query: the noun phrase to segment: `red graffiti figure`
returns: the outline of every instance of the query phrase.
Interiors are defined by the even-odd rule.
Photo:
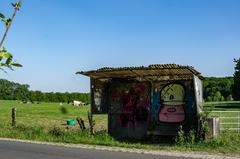
[[[128,127],[129,122],[131,122],[134,127],[137,121],[138,122],[143,122],[148,120],[149,112],[149,100],[147,95],[145,95],[146,93],[146,89],[144,84],[138,84],[134,87],[130,88],[129,92],[127,93],[120,93],[114,94],[114,97],[119,98],[122,102],[122,112],[119,117],[120,119],[120,123],[122,127]]]

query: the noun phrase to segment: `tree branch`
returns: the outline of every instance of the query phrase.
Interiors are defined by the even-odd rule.
[[[15,9],[13,14],[11,18],[11,20],[7,26],[6,25],[6,30],[4,34],[0,43],[0,50],[1,50],[3,43],[8,33],[9,29],[16,14],[19,9],[20,5],[21,7],[22,0],[18,0],[20,1],[17,3],[19,5],[14,7]]]

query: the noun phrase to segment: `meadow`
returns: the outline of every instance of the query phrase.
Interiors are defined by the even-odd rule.
[[[204,108],[211,108],[215,111],[240,111],[240,101],[224,101],[220,102],[208,102],[204,103]]]
[[[66,120],[71,119],[75,119],[78,117],[82,117],[85,122],[87,126],[88,123],[87,116],[87,112],[91,110],[90,109],[89,105],[85,106],[78,107],[74,107],[70,104],[63,103],[63,106],[58,103],[45,103],[43,102],[39,103],[37,102],[33,104],[29,103],[30,104],[23,103],[19,101],[4,100],[0,100],[0,120],[3,122],[0,124],[7,124],[11,123],[11,110],[14,106],[17,110],[17,124],[29,126],[32,126],[43,127],[47,129],[54,127],[59,127],[63,128],[66,127]],[[96,127],[97,125],[97,129],[106,129],[106,125],[107,117],[106,115],[95,115],[94,117],[97,122]],[[66,108],[67,112],[68,113],[64,114],[61,111],[61,107],[62,107]],[[71,128],[78,128],[77,125],[76,126]]]
[[[107,115],[94,115],[94,119],[96,123],[94,130],[96,131],[94,136],[89,135],[88,129],[82,131],[77,124],[73,126],[66,126],[66,119],[76,119],[76,117],[81,117],[85,122],[86,127],[88,128],[87,112],[89,111],[89,106],[74,107],[69,104],[64,104],[62,106],[58,103],[44,103],[24,104],[18,101],[14,101],[0,100],[0,137],[32,140],[78,144],[79,143],[99,145],[115,146],[133,148],[154,149],[159,150],[166,149],[164,150],[197,151],[228,153],[235,153],[240,154],[240,133],[232,132],[228,131],[221,133],[221,135],[215,139],[197,143],[188,143],[179,145],[174,143],[164,143],[150,142],[153,140],[145,141],[120,141],[116,140],[107,134]],[[11,110],[14,106],[17,110],[17,127],[11,127]],[[65,107],[68,113],[63,115],[60,107]],[[211,106],[217,107],[218,103],[211,103]],[[238,108],[234,110],[239,110]]]

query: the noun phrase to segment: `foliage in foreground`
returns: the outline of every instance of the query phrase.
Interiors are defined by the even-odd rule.
[[[101,145],[110,146],[114,146],[130,148],[137,148],[157,150],[163,150],[161,149],[170,150],[175,150],[198,151],[218,152],[225,153],[240,153],[240,134],[236,133],[224,132],[218,137],[212,140],[199,142],[199,143],[190,142],[182,144],[150,144],[150,141],[141,141],[137,142],[125,141],[119,141],[115,139],[108,135],[106,131],[100,131],[96,132],[94,136],[89,135],[89,130],[81,131],[69,129],[64,129],[57,127],[55,127],[48,129],[41,127],[35,127],[20,125],[14,128],[10,126],[6,125],[1,125],[0,130],[0,137],[23,139],[41,141],[55,142],[68,143],[79,144],[77,143],[86,144]]]
[[[4,67],[6,67],[12,70],[13,70],[13,67],[22,67],[22,65],[13,61],[13,55],[7,51],[4,47],[2,49],[3,43],[7,35],[13,20],[16,14],[19,10],[21,6],[22,0],[17,1],[19,2],[13,3],[12,4],[12,8],[13,6],[14,10],[13,14],[11,18],[7,18],[3,13],[0,13],[0,20],[4,23],[5,27],[5,31],[2,38],[1,37],[0,44],[0,69],[5,72]]]

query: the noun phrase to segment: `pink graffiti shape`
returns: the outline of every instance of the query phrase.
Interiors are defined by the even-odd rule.
[[[164,122],[172,123],[176,123],[184,121],[185,117],[184,108],[183,110],[183,105],[176,106],[168,105],[163,105],[161,110],[159,114],[159,121]]]

